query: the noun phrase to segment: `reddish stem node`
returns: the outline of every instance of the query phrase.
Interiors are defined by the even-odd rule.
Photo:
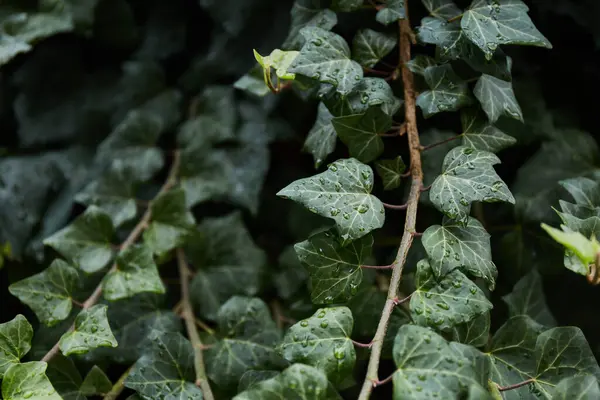
[[[400,299],[397,297],[396,297],[392,300],[395,306],[401,305],[402,304],[410,300],[412,296],[412,292],[411,294],[401,299]]]

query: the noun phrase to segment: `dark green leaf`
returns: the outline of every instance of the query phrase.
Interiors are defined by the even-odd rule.
[[[359,81],[348,95],[343,96],[336,92],[324,97],[323,101],[334,116],[338,117],[365,113],[372,107],[380,106],[383,111],[391,117],[397,112],[403,102],[397,98],[388,82],[381,78],[368,77]]]
[[[37,274],[15,283],[9,286],[10,293],[18,298],[22,302],[30,307],[35,313],[38,319],[47,326],[52,326],[67,318],[71,312],[73,300],[73,294],[81,285],[79,276],[77,270],[62,260],[57,259],[45,270]]]
[[[464,224],[445,218],[442,225],[435,225],[428,228],[423,234],[422,243],[431,261],[431,265],[434,275],[439,278],[458,268],[477,277],[483,278],[493,290],[497,273],[496,265],[492,262],[490,242],[490,236],[476,218],[467,217]]]
[[[143,233],[144,242],[151,250],[155,255],[163,255],[175,248],[181,246],[190,235],[195,227],[195,221],[193,216],[188,210],[186,205],[185,192],[181,189],[173,189],[153,200],[150,205],[151,215],[151,221],[148,228]]]
[[[388,25],[401,19],[406,18],[404,0],[388,0],[385,4],[383,8],[378,11],[376,15],[376,20],[384,25]]]
[[[489,311],[476,317],[470,321],[462,324],[456,325],[452,328],[452,340],[461,343],[477,347],[482,347],[488,344],[489,339],[491,319]]]
[[[451,140],[457,136],[454,132],[435,129],[429,129],[420,134],[421,144],[427,146],[437,144],[426,151],[422,153],[422,166],[424,175],[423,186],[429,186],[434,182],[442,168],[443,163],[445,156],[451,149],[460,145],[460,140]],[[433,206],[429,196],[425,195],[420,195],[420,202],[426,204]]]
[[[80,390],[83,395],[87,396],[100,395],[104,395],[111,390],[113,385],[102,369],[95,365],[88,373],[82,383]]]
[[[89,274],[103,269],[112,260],[113,252],[111,245],[111,239],[113,235],[113,227],[111,218],[100,209],[94,206],[90,206],[87,210],[68,226],[57,232],[48,238],[44,240],[44,244],[51,247],[58,252],[70,262]]]
[[[293,325],[287,332],[279,349],[283,357],[292,363],[297,362],[305,363],[323,371],[332,382],[339,383],[351,374],[356,358],[354,346],[350,338],[353,327],[353,320],[351,311],[346,307],[320,308],[312,316]]]
[[[332,8],[337,11],[346,12],[350,12],[355,11],[359,9],[363,6],[363,0],[333,0],[333,4]]]
[[[492,304],[488,301],[481,289],[461,272],[457,270],[447,273],[438,279],[434,276],[432,268],[427,260],[422,260],[418,263],[415,281],[416,289],[412,294],[410,304],[412,318],[418,325],[429,326],[441,330],[447,330],[459,324],[465,323],[470,321],[479,315],[488,311],[492,308]]]
[[[372,169],[353,158],[339,160],[329,165],[327,171],[317,175],[295,181],[277,193],[278,196],[296,201],[319,215],[334,219],[341,238],[344,245],[367,234],[383,225],[385,212],[381,201],[371,194],[374,182],[374,178]]]
[[[46,376],[47,363],[35,361],[21,364],[14,364],[7,370],[2,381],[2,395],[5,400],[24,400],[28,399],[43,400],[62,400],[62,398],[56,391]]]
[[[592,208],[600,206],[600,183],[591,179],[583,177],[579,177],[577,178],[570,179],[559,182],[559,184],[565,188],[571,195],[575,201],[576,204]]]
[[[357,158],[360,162],[368,163],[377,159],[383,151],[384,145],[380,135],[387,132],[392,127],[392,118],[382,111],[381,107],[373,107],[368,109],[365,113],[338,117],[334,117],[331,121],[340,139],[348,146],[351,156]]]
[[[60,349],[65,356],[72,354],[83,354],[88,352],[93,349],[100,347],[117,347],[117,342],[112,332],[107,319],[107,305],[98,304],[88,309],[82,310],[76,317],[73,330],[66,333],[60,338]]]
[[[483,74],[479,79],[474,89],[474,94],[480,102],[483,109],[487,115],[491,123],[495,123],[501,115],[505,115],[523,122],[523,115],[512,88],[512,83],[502,80],[490,75]]]
[[[516,139],[504,133],[489,122],[487,118],[482,112],[477,109],[467,109],[462,111],[461,115],[461,119],[463,131],[462,136],[462,145],[476,149],[496,153],[508,147],[512,146],[516,143]]]
[[[495,2],[484,0],[474,0],[465,12],[461,20],[461,26],[466,36],[490,57],[499,45],[508,44],[530,45],[548,48],[552,48],[550,43],[536,28],[527,14],[528,8],[521,0],[499,0]]]
[[[72,359],[58,354],[50,360],[46,371],[46,375],[60,396],[65,400],[87,400],[86,396],[80,390],[83,380],[77,367]]]
[[[116,270],[108,273],[105,278],[103,285],[103,294],[106,299],[112,301],[130,297],[142,292],[165,293],[165,288],[162,282],[156,265],[153,258],[152,252],[146,245],[134,245],[123,251],[116,257]]]
[[[243,392],[247,390],[251,389],[256,386],[260,383],[275,377],[279,375],[279,371],[261,371],[252,370],[245,372],[240,381],[237,389],[239,393]]]
[[[306,41],[300,52],[289,69],[289,72],[300,74],[319,81],[323,83],[328,83],[336,87],[336,90],[343,95],[350,93],[351,89],[362,79],[363,75],[362,67],[356,62],[350,59],[350,50],[348,45],[342,37],[336,34],[317,27],[302,28],[301,33]]]
[[[417,104],[421,109],[426,119],[440,112],[455,111],[466,105],[471,104],[471,98],[468,89],[467,83],[457,76],[449,63],[444,65],[427,67],[424,73],[424,77],[430,89],[419,94],[417,100]]]
[[[458,17],[462,14],[461,10],[456,6],[452,0],[422,0],[423,5],[425,6],[432,16],[442,19],[446,19],[447,20]]]
[[[304,143],[303,149],[313,155],[315,168],[319,168],[322,163],[335,149],[337,137],[332,121],[333,116],[328,109],[325,104],[320,102],[318,108],[317,118]]]
[[[433,44],[437,46],[439,55],[445,59],[460,59],[464,52],[466,40],[460,26],[460,22],[457,21],[449,22],[436,18],[430,17],[425,17],[422,20],[417,32],[417,38],[421,43]]]
[[[270,90],[264,81],[263,72],[262,68],[257,65],[247,73],[234,82],[233,87],[237,89],[241,90],[259,97],[263,97],[269,94]]]
[[[221,305],[232,296],[237,295],[253,296],[257,294],[260,288],[262,276],[266,262],[266,255],[261,249],[257,247],[245,226],[240,212],[235,212],[223,217],[217,218],[206,218],[198,227],[201,236],[189,242],[194,244],[186,248],[186,253],[191,263],[197,270],[191,285],[192,301],[196,312],[203,318],[214,320]]]
[[[289,299],[306,285],[308,277],[306,269],[302,266],[294,248],[294,246],[288,246],[280,255],[278,261],[278,269],[273,278],[274,285],[276,288],[279,296],[283,299]]]
[[[402,160],[401,156],[398,156],[394,159],[380,160],[376,162],[376,169],[383,181],[384,186],[384,190],[391,190],[396,188],[401,185],[402,176],[406,170],[406,166]]]
[[[457,219],[464,224],[466,224],[472,201],[493,202],[503,201],[514,204],[515,200],[505,184],[495,172],[493,165],[501,162],[494,154],[484,151],[476,150],[463,146],[451,149],[444,159],[441,175],[433,182],[429,195],[436,208],[452,219]]]
[[[600,398],[600,389],[597,378],[591,375],[579,375],[577,376],[569,377],[562,380],[556,386],[552,396],[552,400],[569,400],[573,399],[584,400],[594,400]]]
[[[538,271],[534,269],[518,281],[514,287],[512,292],[502,297],[503,301],[508,305],[510,316],[527,315],[537,322],[548,327],[552,327],[556,325],[556,321],[547,306],[543,289],[541,277]]]
[[[153,398],[203,400],[202,392],[194,383],[194,351],[190,342],[179,333],[157,333],[152,338],[153,346],[151,351],[145,354],[135,363],[131,372],[125,381],[125,386],[136,391],[146,398]]]
[[[425,70],[429,67],[437,65],[436,60],[428,56],[422,55],[417,55],[406,64],[413,73],[418,74],[424,76]]]
[[[19,314],[10,321],[0,324],[0,378],[2,378],[9,367],[19,363],[21,358],[31,350],[31,340],[33,336],[33,329],[29,323],[23,315]]]
[[[362,281],[363,273],[361,266],[370,255],[373,243],[373,236],[367,235],[354,241],[343,248],[334,231],[330,230],[314,234],[307,240],[294,246],[298,258],[307,267],[311,280],[311,299],[316,304],[330,304],[336,302],[344,302],[351,298],[357,291],[359,286]]]
[[[328,1],[314,0],[296,0],[291,10],[291,24],[289,33],[282,47],[286,49],[294,50],[298,50],[304,45],[305,40],[300,33],[302,28],[311,26],[321,28],[327,30],[331,30],[337,23],[337,18],[336,13],[328,9],[324,8]]]
[[[387,34],[368,29],[361,29],[356,34],[353,40],[352,55],[354,60],[364,67],[371,68],[375,66],[378,62],[392,51],[396,45],[397,39],[394,37]]]

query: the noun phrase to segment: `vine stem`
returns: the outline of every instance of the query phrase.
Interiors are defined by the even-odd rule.
[[[118,380],[113,386],[111,390],[103,397],[103,400],[116,400],[121,393],[124,389],[124,384],[126,379],[129,375],[133,367],[134,366],[131,366],[125,371]]]
[[[139,221],[122,244],[119,247],[121,251],[125,250],[133,245],[139,238],[149,225],[152,216],[151,207],[148,207]],[[179,151],[175,151],[173,155],[173,161],[167,178],[155,198],[167,193],[177,182],[177,176],[179,169],[181,156]],[[102,281],[95,289],[93,293],[82,303],[82,309],[86,310],[97,304],[100,299],[102,292]],[[44,356],[40,361],[48,362],[59,353],[59,340],[54,345]],[[117,265],[115,261],[111,267],[107,274],[117,270]],[[74,324],[66,331],[69,332],[74,330]]]
[[[194,366],[196,374],[196,379],[195,384],[202,390],[204,399],[209,400],[214,400],[214,396],[211,390],[210,385],[205,370],[203,355],[204,346],[200,338],[196,325],[196,321],[190,299],[189,281],[190,275],[188,266],[183,249],[179,248],[176,252],[181,284],[181,293],[182,315],[185,322],[187,332],[194,351]]]
[[[516,389],[534,382],[534,379],[532,378],[527,380],[511,385],[505,387],[497,386],[499,391],[501,392]]]
[[[421,148],[417,126],[414,81],[412,72],[408,69],[407,64],[411,58],[411,36],[412,32],[408,16],[408,1],[405,1],[406,18],[399,21],[399,41],[401,73],[404,88],[405,114],[406,128],[408,139],[410,155],[410,169],[412,181],[407,204],[407,212],[404,229],[397,255],[393,263],[393,268],[387,298],[373,341],[366,377],[359,396],[359,400],[365,400],[369,399],[374,386],[380,382],[378,376],[381,353],[391,315],[398,297],[399,284],[408,253],[413,241],[416,225],[417,210],[423,182],[423,174],[421,162]]]

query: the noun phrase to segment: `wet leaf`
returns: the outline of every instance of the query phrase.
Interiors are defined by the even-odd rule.
[[[82,310],[75,319],[74,329],[64,334],[61,338],[59,343],[60,349],[65,356],[73,354],[83,354],[88,352],[93,349],[100,347],[117,347],[117,342],[110,328],[107,317],[107,305],[98,304],[88,309]]]
[[[406,18],[404,0],[388,0],[385,4],[383,8],[378,11],[376,15],[376,20],[384,25],[388,25],[401,19]]]
[[[337,138],[336,132],[332,123],[333,116],[323,102],[319,103],[317,117],[315,123],[311,129],[304,143],[303,149],[313,155],[315,168],[319,168],[328,155],[332,153],[335,149]]]
[[[47,363],[35,361],[25,363],[12,365],[6,372],[2,381],[2,395],[5,400],[24,400],[28,399],[45,400],[62,400],[62,397],[58,394],[45,374],[47,367]]]
[[[368,109],[365,113],[338,117],[334,117],[331,122],[342,142],[348,146],[351,156],[362,162],[367,163],[374,161],[383,152],[384,144],[380,135],[385,133],[392,127],[392,118],[381,110],[379,107],[373,107]]]
[[[467,83],[457,76],[449,63],[444,65],[427,67],[424,72],[424,78],[430,90],[423,91],[417,98],[417,104],[421,109],[425,118],[428,118],[440,112],[456,111],[465,106],[471,104],[472,100],[469,93]]]
[[[111,390],[113,385],[102,369],[95,365],[88,373],[82,383],[80,388],[81,394],[86,396],[101,395],[103,396]]]
[[[477,83],[474,89],[474,94],[481,104],[484,111],[487,115],[491,123],[495,123],[501,115],[505,115],[523,122],[523,114],[516,98],[512,87],[512,83],[502,80],[490,75],[482,74]]]
[[[462,12],[454,3],[452,0],[422,0],[423,5],[425,6],[432,16],[442,19],[448,20],[460,16]]]
[[[515,138],[506,134],[490,123],[485,115],[480,110],[467,109],[462,111],[461,118],[463,131],[462,136],[462,145],[476,149],[496,153],[508,147],[512,146],[517,142]]]
[[[33,335],[33,329],[27,320],[23,315],[19,314],[10,321],[0,324],[0,378],[2,378],[8,369],[13,365],[19,364],[22,357],[30,351],[31,347],[31,342]]]
[[[352,56],[354,60],[364,67],[371,68],[373,67],[393,50],[397,43],[397,39],[393,36],[369,29],[360,29],[353,38]]]
[[[282,47],[286,49],[295,50],[300,50],[306,41],[300,33],[303,27],[318,27],[327,30],[331,30],[337,23],[337,17],[336,13],[329,9],[325,8],[326,2],[318,0],[317,1],[309,0],[296,0],[290,12],[291,18],[291,27]]]
[[[425,70],[429,67],[437,65],[436,60],[428,56],[422,55],[417,55],[407,63],[408,68],[415,74],[419,75],[424,76]]]
[[[491,319],[489,310],[488,311],[474,318],[468,322],[462,324],[456,325],[452,328],[452,340],[461,343],[477,347],[481,347],[486,346],[489,340]]]

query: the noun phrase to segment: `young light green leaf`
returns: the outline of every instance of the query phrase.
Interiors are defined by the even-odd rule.
[[[298,51],[283,51],[279,49],[275,49],[267,56],[262,56],[254,49],[254,54],[257,61],[265,71],[265,76],[270,73],[271,68],[275,69],[276,74],[279,79],[287,80],[291,80],[295,79],[295,74],[288,72],[290,66],[299,53]]]
[[[600,389],[597,378],[591,375],[579,375],[577,376],[569,377],[562,380],[556,386],[552,394],[552,400],[570,400],[574,399],[583,400],[594,400],[600,398]]]
[[[2,381],[2,397],[6,400],[62,400],[62,397],[58,394],[45,374],[47,367],[47,363],[35,361],[25,363],[12,365],[6,372]]]
[[[384,190],[392,190],[399,187],[401,184],[402,176],[406,170],[406,166],[401,157],[402,156],[398,156],[394,159],[380,160],[376,162],[376,170],[382,179],[384,186]]]
[[[464,109],[461,114],[461,119],[463,131],[462,136],[462,145],[476,149],[496,153],[515,144],[517,140],[503,132],[490,123],[485,115],[478,109]]]
[[[467,217],[463,223],[445,218],[441,226],[437,225],[431,226],[423,233],[422,242],[429,258],[434,275],[439,278],[458,268],[474,276],[483,278],[493,290],[497,273],[497,269],[491,258],[490,236],[476,218]]]
[[[474,88],[474,94],[481,104],[482,108],[487,115],[491,123],[495,123],[501,115],[505,115],[523,122],[523,114],[516,98],[512,87],[512,83],[502,80],[490,75],[482,74]]]
[[[165,288],[159,275],[158,270],[153,258],[152,252],[146,245],[134,245],[119,253],[116,259],[117,270],[108,273],[104,279],[103,286],[103,295],[107,300],[112,301],[134,296],[139,293],[146,292],[158,293],[160,294],[165,292]]]
[[[179,333],[172,332],[168,333],[158,333],[152,336],[152,349],[141,357],[134,365],[131,372],[125,381],[125,386],[136,391],[145,398],[152,398],[202,400],[203,398],[201,389],[194,384],[194,351],[190,342]]]
[[[80,389],[81,394],[85,396],[91,396],[98,395],[103,396],[109,392],[112,388],[113,384],[102,369],[95,365],[94,365],[88,373],[82,383]]]
[[[515,285],[512,292],[502,297],[502,299],[508,306],[510,316],[527,315],[540,324],[548,327],[552,327],[556,325],[556,321],[552,315],[546,303],[541,277],[538,271],[534,269],[518,281]]]
[[[573,231],[564,225],[561,225],[562,231],[542,223],[541,226],[555,241],[561,244],[576,255],[580,262],[578,269],[573,271],[586,276],[589,272],[589,268],[588,265],[595,262],[597,255],[600,250],[600,245],[595,237],[590,240],[578,232]]]
[[[10,321],[0,324],[0,379],[2,378],[9,367],[20,362],[21,358],[31,350],[31,341],[33,337],[33,329],[27,320],[23,315],[19,314]]]
[[[320,308],[312,316],[293,325],[286,334],[279,348],[280,354],[291,363],[298,362],[305,363],[323,371],[332,383],[339,383],[352,373],[356,359],[354,346],[350,338],[353,327],[353,319],[351,311],[346,307]]]
[[[527,13],[528,7],[521,0],[500,0],[493,2],[485,0],[474,0],[465,12],[461,20],[461,26],[466,36],[475,44],[485,52],[487,57],[490,58],[499,45],[508,44],[528,45],[552,48],[550,43],[536,28]]]
[[[388,0],[385,4],[383,8],[378,11],[376,15],[376,20],[382,24],[388,25],[402,19],[406,18],[404,0]]]
[[[440,19],[449,20],[457,17],[461,15],[462,11],[456,6],[452,0],[422,0],[423,5],[425,6],[432,16]]]
[[[364,67],[369,68],[373,67],[393,50],[397,42],[396,38],[387,34],[368,29],[360,29],[353,38],[352,55],[354,60]]]
[[[591,179],[584,177],[579,177],[561,181],[558,183],[562,186],[571,194],[577,205],[593,208],[600,206],[600,183]]]
[[[467,83],[457,76],[449,63],[444,65],[427,67],[424,73],[424,78],[430,89],[419,94],[416,103],[421,109],[425,118],[428,118],[440,112],[452,111],[456,111],[462,107],[471,104],[471,99],[468,88]]]
[[[350,59],[350,50],[348,45],[342,37],[336,34],[317,27],[306,27],[300,31],[306,41],[300,52],[288,70],[289,72],[300,74],[319,81],[323,83],[328,83],[336,87],[337,92],[343,95],[350,93],[351,89],[363,78],[363,69],[358,63]]]
[[[495,172],[493,165],[500,163],[498,157],[491,153],[462,146],[451,149],[444,159],[441,175],[436,178],[429,193],[430,199],[436,208],[451,218],[466,224],[472,201],[495,202],[502,201],[514,204],[515,200],[506,185]]]
[[[76,317],[73,330],[66,333],[62,336],[59,343],[60,349],[65,356],[72,354],[83,354],[88,352],[93,349],[100,347],[117,347],[117,342],[110,328],[107,317],[107,305],[98,304],[88,309],[82,310]]]
[[[181,188],[171,190],[152,201],[150,207],[152,215],[150,225],[144,232],[143,236],[145,244],[152,250],[153,254],[161,256],[175,248],[181,246],[190,235],[195,227],[195,221],[193,216],[188,210],[186,205],[185,192]]]
[[[41,322],[48,326],[52,326],[67,318],[70,314],[72,308],[73,298],[73,293],[80,288],[81,283],[77,270],[62,260],[56,259],[47,269],[37,274],[15,283],[9,286],[9,292],[31,308]]]
[[[417,265],[416,280],[416,289],[411,296],[410,305],[412,318],[415,323],[444,331],[460,324],[468,322],[491,309],[492,305],[478,286],[466,277],[462,272],[455,270],[446,274],[439,279],[435,277],[429,262],[425,259],[420,261]]]
[[[312,154],[314,159],[315,168],[319,168],[322,163],[335,149],[337,137],[332,121],[333,116],[324,103],[320,101],[318,108],[317,117],[315,123],[311,129],[304,143],[303,150]]]
[[[314,304],[330,304],[336,302],[344,302],[351,298],[357,291],[359,286],[362,281],[363,273],[361,266],[370,255],[374,238],[370,235],[363,236],[343,248],[333,230],[315,233],[307,240],[294,246],[298,258],[306,267],[309,273],[311,281],[311,298]]]
[[[300,50],[306,41],[300,33],[303,27],[318,27],[327,30],[331,30],[337,23],[337,17],[336,13],[329,9],[325,8],[321,1],[305,0],[296,0],[290,12],[291,18],[290,31],[282,46],[284,49],[295,50]]]
[[[454,326],[451,331],[453,341],[476,347],[483,347],[488,344],[490,332],[491,319],[490,312],[488,311],[476,317],[468,322]]]
[[[455,398],[465,388],[471,385],[479,385],[477,373],[471,361],[452,349],[444,338],[428,328],[411,325],[403,325],[398,331],[395,340],[393,354],[397,369],[393,376],[394,390],[394,399],[413,398],[413,393],[419,393],[419,398],[434,397],[434,392],[441,398]]]
[[[422,55],[417,55],[406,64],[409,69],[415,74],[419,75],[424,76],[425,70],[429,67],[437,65],[437,63],[435,59],[428,56]]]
[[[111,260],[113,255],[113,251],[111,245],[111,239],[113,235],[113,227],[111,218],[96,206],[90,206],[87,210],[68,226],[55,233],[51,236],[44,240],[44,244],[51,247],[63,256],[71,263],[88,273],[96,272],[106,267]]]
[[[274,347],[281,339],[280,332],[272,318],[268,307],[261,299],[238,296],[232,296],[219,310],[217,317],[219,332],[222,339],[206,352],[206,362],[207,374],[211,380],[224,389],[236,387],[243,374],[249,370],[260,370],[279,369],[287,364],[278,356]]]
[[[372,107],[380,106],[382,111],[392,117],[399,109],[402,103],[395,95],[390,85],[386,80],[381,78],[368,77],[359,81],[347,96],[342,96],[337,92],[324,96],[323,101],[326,105],[333,116],[338,117],[365,113]]]
[[[372,169],[353,158],[339,160],[329,165],[328,170],[320,174],[295,181],[276,194],[281,197],[290,199],[303,205],[313,212],[335,220],[343,245],[347,244],[351,241],[357,239],[382,226],[385,218],[383,205],[380,200],[370,194],[373,188],[374,178]]]
[[[382,111],[381,107],[373,107],[368,109],[365,113],[338,117],[334,117],[331,122],[342,142],[348,146],[351,156],[357,158],[360,162],[368,163],[377,159],[384,149],[384,145],[380,135],[387,132],[392,127],[392,118]]]

